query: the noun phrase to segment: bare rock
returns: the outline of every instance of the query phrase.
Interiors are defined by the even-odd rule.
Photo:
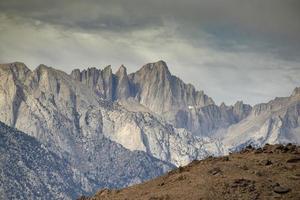
[[[268,160],[264,160],[260,161],[260,164],[266,166],[274,164],[271,162],[273,161]]]
[[[273,190],[275,193],[284,194],[290,192],[290,189],[286,187],[279,186],[275,186]]]

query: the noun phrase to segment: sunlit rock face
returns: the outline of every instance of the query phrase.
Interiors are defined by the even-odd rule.
[[[233,106],[228,107],[216,106],[213,100],[202,91],[197,91],[192,84],[185,84],[182,80],[177,77],[172,75],[164,61],[155,62],[144,65],[141,69],[134,73],[127,75],[127,69],[122,65],[115,74],[108,73],[112,83],[112,87],[107,87],[103,80],[105,76],[102,74],[107,74],[107,68],[101,71],[94,68],[90,68],[81,72],[77,69],[70,74],[74,79],[85,84],[95,91],[100,96],[109,100],[120,101],[128,100],[137,102],[145,107],[152,112],[161,116],[167,121],[177,128],[184,128],[190,131],[195,135],[207,136],[211,133],[220,128],[225,128],[234,123],[236,123],[246,117],[251,110],[251,106],[238,102]],[[107,93],[111,94],[111,96],[102,95]]]

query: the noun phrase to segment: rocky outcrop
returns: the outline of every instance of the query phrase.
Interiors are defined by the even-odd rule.
[[[123,64],[118,70],[116,73],[115,78],[116,76],[116,83],[115,98],[113,99],[120,99],[118,100],[126,99],[130,97],[131,97],[131,88],[129,79],[127,74],[127,70]]]
[[[300,95],[300,87],[296,87],[293,91],[292,95],[290,96],[295,96],[293,97],[298,96]]]
[[[78,69],[73,70],[71,73],[71,77],[77,81],[81,82],[85,84],[94,91],[97,95],[101,97],[109,100],[113,100],[113,76],[111,66],[106,66],[102,71],[98,69],[94,68],[89,68],[86,70],[81,71]]]

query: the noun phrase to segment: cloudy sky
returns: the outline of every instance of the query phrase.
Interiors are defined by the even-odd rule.
[[[22,61],[29,67],[33,69],[41,63],[69,72],[74,68],[103,67],[110,64],[116,69],[122,64],[126,66],[129,72],[133,72],[146,63],[162,60],[166,61],[171,72],[185,81],[194,84],[197,89],[203,90],[218,103],[224,102],[230,105],[238,100],[253,104],[260,102],[265,102],[277,96],[288,96],[295,86],[300,86],[300,0],[166,0],[88,0],[84,1],[70,0],[53,0],[49,1],[35,0],[0,0],[0,62],[4,63],[16,61]]]

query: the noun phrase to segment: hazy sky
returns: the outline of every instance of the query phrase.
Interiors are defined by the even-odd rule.
[[[122,64],[126,66],[129,72],[133,72],[146,63],[162,60],[166,61],[171,72],[181,78],[186,82],[192,83],[198,90],[203,90],[218,103],[223,101],[230,105],[239,99],[251,104],[268,101],[276,96],[287,96],[292,92],[293,88],[300,85],[300,0],[294,0],[147,0],[88,0],[84,1],[68,0],[53,0],[49,1],[35,0],[0,0],[0,63],[22,61],[29,67],[33,69],[41,63],[70,72],[72,68],[102,67],[111,64],[115,69]]]

